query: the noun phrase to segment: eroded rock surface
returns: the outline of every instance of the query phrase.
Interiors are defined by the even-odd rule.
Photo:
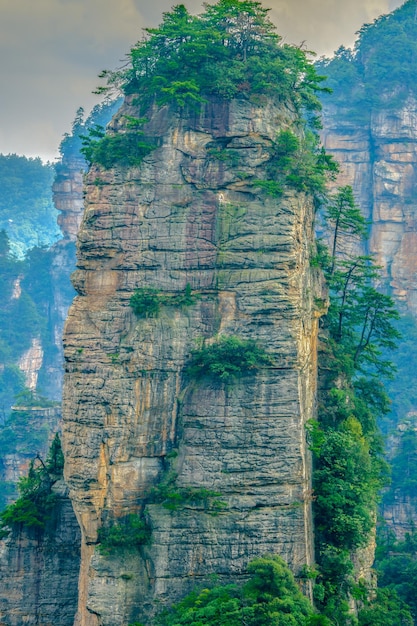
[[[417,316],[417,197],[416,193],[417,133],[417,102],[411,97],[400,109],[374,109],[368,125],[345,121],[336,107],[325,107],[323,141],[325,146],[342,165],[340,183],[352,185],[357,199],[366,216],[372,220],[369,249],[375,256],[376,263],[381,266],[396,299],[413,315]]]
[[[0,542],[0,626],[72,626],[77,603],[77,581],[79,565],[79,529],[65,485],[61,481],[53,487],[58,500],[50,519],[47,523],[45,531],[32,529],[17,531],[6,540]]]
[[[304,423],[314,415],[317,317],[313,311],[318,279],[308,265],[313,243],[311,202],[289,190],[279,200],[264,193],[252,181],[261,178],[271,158],[271,146],[279,130],[291,127],[295,118],[291,111],[274,105],[255,106],[241,99],[229,103],[209,102],[198,115],[181,116],[167,108],[154,110],[143,130],[159,146],[137,167],[104,170],[94,165],[88,174],[85,212],[78,239],[78,268],[73,280],[79,294],[70,310],[64,337],[66,362],[63,442],[66,459],[66,479],[82,533],[82,556],[77,624],[84,626],[122,626],[138,619],[146,621],[158,605],[170,603],[215,573],[221,580],[240,579],[252,557],[269,553],[280,553],[295,571],[312,561],[310,460],[305,437]],[[213,341],[219,334],[257,340],[272,356],[275,363],[228,385],[205,378],[193,380],[185,370],[197,341]],[[151,530],[151,542],[137,550],[102,553],[95,546],[101,525],[132,512],[141,514]],[[158,317],[137,318],[128,303],[135,288],[152,287],[167,296],[182,293],[188,283],[199,298],[192,306],[163,306]],[[173,490],[188,487],[218,492],[224,507],[214,515],[210,503],[183,502],[176,510],[167,510],[150,492],[169,476],[177,475]],[[141,116],[133,106],[125,105],[111,124],[114,131],[123,131],[124,115]]]

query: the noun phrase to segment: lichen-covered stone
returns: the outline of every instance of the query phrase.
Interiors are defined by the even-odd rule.
[[[73,280],[79,294],[71,307],[64,336],[66,361],[63,442],[66,460],[66,478],[82,533],[82,556],[77,624],[84,626],[122,626],[138,619],[146,621],[161,604],[172,603],[195,585],[215,574],[222,580],[241,579],[251,558],[268,553],[280,553],[295,571],[312,561],[311,466],[304,425],[314,415],[315,399],[317,315],[313,312],[318,280],[308,263],[313,244],[311,201],[288,189],[280,199],[272,198],[250,182],[264,177],[276,133],[294,125],[293,111],[271,103],[257,106],[243,99],[228,103],[211,101],[199,113],[181,114],[166,107],[152,110],[143,132],[159,145],[137,168],[89,169],[85,212],[78,239],[78,267]],[[220,334],[256,340],[273,356],[274,365],[243,376],[229,385],[208,378],[193,380],[185,371],[192,351],[202,339],[211,342]],[[95,547],[102,522],[138,511],[152,530],[152,542],[137,549],[106,554]],[[163,306],[158,317],[137,318],[128,303],[135,288],[151,287],[169,296],[183,291],[188,283],[199,297],[192,306]],[[213,511],[210,502],[185,501],[175,510],[168,510],[150,493],[170,472],[176,472],[176,489],[203,489],[220,494],[221,508]],[[124,114],[140,116],[134,106],[126,103],[111,124],[114,131],[123,130]]]

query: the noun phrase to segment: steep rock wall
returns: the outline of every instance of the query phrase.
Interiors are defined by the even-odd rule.
[[[417,102],[410,98],[400,109],[373,109],[369,124],[360,124],[347,121],[342,111],[330,106],[324,108],[323,144],[334,155],[341,165],[340,183],[352,185],[357,199],[366,216],[372,221],[369,245],[369,251],[375,255],[376,261],[382,268],[395,297],[412,315],[417,316],[417,176],[416,172],[417,156]]]
[[[6,540],[0,542],[0,626],[72,626],[77,603],[77,577],[79,566],[79,528],[65,486],[62,481],[53,486],[57,501],[51,518],[47,523],[45,531],[41,532],[35,529],[17,531]]]
[[[247,180],[261,178],[271,157],[271,146],[279,130],[293,126],[294,114],[282,105],[255,106],[241,99],[229,103],[209,102],[199,114],[179,115],[166,107],[154,110],[144,128],[145,137],[155,139],[159,146],[136,168],[91,169],[87,178],[86,208],[78,239],[78,269],[73,280],[79,294],[71,307],[64,336],[66,361],[63,442],[66,460],[66,478],[83,535],[77,625],[121,626],[138,619],[147,620],[159,603],[170,603],[214,573],[222,580],[240,579],[253,556],[279,552],[295,571],[312,561],[310,460],[305,438],[304,423],[314,415],[317,317],[313,310],[318,282],[308,264],[313,245],[311,204],[303,195],[288,191],[278,200],[263,193]],[[183,370],[198,340],[212,341],[219,334],[256,339],[274,356],[274,366],[249,375],[228,386],[212,380],[192,380]],[[101,524],[132,512],[141,512],[152,531],[152,541],[138,550],[105,554],[94,547]],[[172,471],[177,475],[176,486],[217,491],[226,507],[215,516],[202,504],[186,502],[176,510],[168,510],[149,497],[150,490]],[[149,286],[171,295],[183,291],[188,282],[201,298],[190,307],[164,306],[158,318],[137,319],[128,303],[135,288]],[[139,115],[133,106],[125,105],[112,123],[113,130],[123,129],[123,115]]]
[[[417,515],[417,508],[415,499],[400,494],[396,497],[394,502],[384,503],[381,506],[381,512],[388,528],[395,533],[396,539],[403,542],[407,534],[411,535],[415,528],[415,522]]]
[[[60,212],[57,220],[65,239],[75,242],[79,229],[82,218],[84,208],[83,199],[83,178],[86,167],[85,159],[80,155],[71,154],[63,158],[62,162],[58,164],[56,168],[57,172],[53,187],[53,198],[55,206]]]

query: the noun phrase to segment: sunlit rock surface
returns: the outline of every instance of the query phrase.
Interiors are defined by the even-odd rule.
[[[317,314],[313,311],[319,288],[317,275],[309,267],[309,257],[314,251],[311,204],[303,195],[288,191],[280,200],[269,196],[249,182],[263,177],[277,132],[294,124],[293,112],[270,103],[259,107],[241,99],[228,103],[208,102],[200,114],[180,115],[166,108],[155,109],[144,129],[146,139],[154,139],[158,146],[139,167],[104,170],[93,165],[88,175],[85,212],[78,239],[78,267],[73,280],[79,294],[71,307],[65,330],[64,443],[67,482],[82,532],[82,557],[77,625],[117,626],[148,618],[155,609],[180,597],[193,586],[216,574],[220,580],[240,579],[253,556],[279,552],[295,571],[312,561],[311,466],[304,425],[314,415],[315,403]],[[192,350],[203,337],[209,342],[221,334],[258,340],[274,358],[274,366],[249,374],[229,386],[207,379],[193,380],[184,372]],[[130,513],[142,513],[152,531],[152,541],[138,550],[103,555],[95,548],[98,530],[104,521]],[[150,500],[150,491],[170,470],[178,474],[176,485],[216,491],[225,508],[214,516],[209,506],[186,502],[173,512]],[[152,287],[168,295],[184,291],[188,282],[200,298],[190,307],[163,306],[158,318],[138,319],[128,303],[135,288]],[[125,105],[112,123],[113,130],[123,130],[124,114],[141,117],[133,106]]]

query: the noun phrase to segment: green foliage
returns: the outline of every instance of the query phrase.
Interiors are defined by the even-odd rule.
[[[161,306],[191,306],[195,304],[199,298],[198,295],[192,292],[190,284],[188,282],[183,293],[169,294],[161,292],[153,288],[144,288],[136,289],[130,300],[130,305],[137,316],[141,318],[158,317]]]
[[[198,16],[191,15],[182,3],[163,15],[162,24],[157,28],[144,29],[147,35],[130,50],[130,66],[118,72],[103,72],[102,77],[106,79],[110,90],[118,86],[124,93],[136,95],[133,101],[140,111],[147,111],[151,105],[171,104],[183,108],[198,109],[210,99],[230,100],[234,98],[249,99],[260,105],[268,99],[286,103],[299,114],[307,115],[308,121],[299,119],[296,134],[290,129],[282,129],[273,144],[266,177],[251,181],[254,187],[275,198],[281,197],[286,187],[311,194],[322,194],[327,179],[335,173],[337,166],[321,147],[317,134],[318,122],[315,115],[320,106],[316,93],[321,90],[322,77],[318,75],[309,59],[309,53],[298,47],[283,44],[261,3],[253,0],[220,0],[214,4],[204,4],[205,12]],[[94,138],[84,145],[83,151],[89,162],[98,162],[107,167],[120,161],[113,156],[120,151],[114,143],[120,135]],[[209,145],[206,150],[209,157],[232,165],[237,165],[239,157],[238,151]],[[108,154],[113,155],[110,164],[107,158]],[[130,151],[122,149],[125,156]]]
[[[141,546],[150,542],[151,534],[151,530],[144,520],[138,515],[131,513],[115,522],[103,525],[98,532],[99,551],[104,555],[114,553],[121,549],[136,550]]]
[[[321,198],[325,191],[326,184],[329,178],[333,179],[338,170],[338,166],[331,156],[327,154],[320,144],[318,137],[310,130],[305,131],[303,135],[299,137],[289,130],[281,130],[271,150],[271,158],[267,166],[267,179],[253,181],[254,186],[263,190],[266,194],[276,198],[281,197],[286,187]]]
[[[31,339],[39,334],[44,327],[44,323],[31,296],[24,288],[22,277],[30,270],[25,262],[17,260],[10,254],[8,238],[6,237],[4,254],[0,256],[0,284],[2,288],[2,301],[0,305],[0,324],[3,334],[3,338],[0,342],[0,357],[3,362],[14,365],[23,352],[30,347]],[[20,297],[16,297],[16,286],[19,282],[22,287]]]
[[[63,465],[63,460],[59,436],[56,435],[51,446],[46,463],[39,457],[31,462],[27,476],[19,478],[18,487],[20,497],[0,514],[0,537],[7,537],[12,530],[20,530],[22,527],[39,531],[43,531],[47,521],[50,517],[56,501],[56,497],[52,490],[54,483],[62,477]]]
[[[404,431],[399,434],[400,438],[398,447],[391,461],[391,482],[389,491],[384,496],[384,501],[389,503],[395,501],[398,496],[414,499],[417,498],[417,434],[413,427],[409,427]]]
[[[273,360],[271,356],[253,340],[244,340],[234,336],[226,337],[222,336],[215,342],[209,345],[205,344],[200,348],[192,352],[190,362],[187,369],[187,373],[192,377],[197,377],[206,376],[215,378],[223,382],[231,382],[235,379],[245,374],[263,367],[267,367],[273,365]]]
[[[188,282],[185,288],[184,293],[179,293],[168,297],[164,299],[164,304],[168,306],[191,306],[195,304],[199,298],[198,294],[192,292],[191,286]]]
[[[44,351],[45,363],[54,347],[54,334],[48,332],[48,323],[53,315],[50,304],[52,298],[51,253],[43,248],[33,248],[29,250],[24,260],[17,260],[11,253],[9,240],[5,231],[0,231],[0,286],[2,297],[0,304],[0,326],[2,330],[0,341],[0,361],[4,367],[0,373],[0,409],[4,420],[9,412],[15,395],[24,389],[24,378],[17,365],[23,353],[31,347],[33,339],[37,338],[41,339]]]
[[[35,247],[27,252],[24,265],[25,271],[21,283],[22,288],[30,297],[34,303],[37,311],[42,317],[47,318],[49,314],[49,310],[54,297],[52,271],[53,256],[53,252],[45,248]],[[45,336],[46,324],[44,324],[42,330]]]
[[[264,191],[268,195],[274,198],[279,198],[283,195],[284,189],[282,184],[277,181],[273,180],[254,180],[253,182],[254,186]]]
[[[31,421],[32,415],[29,407],[16,407],[5,420],[0,431],[0,448],[2,455],[16,453],[26,456],[32,456],[35,450],[43,449],[47,441],[48,435],[48,428],[46,425],[40,428],[35,428],[31,427]]]
[[[57,432],[53,439],[49,449],[46,461],[46,466],[47,470],[50,475],[59,477],[63,476],[64,464],[64,456],[62,450],[60,438]]]
[[[226,147],[228,145],[220,145],[214,142],[213,143],[209,142],[206,146],[206,152],[208,156],[212,159],[219,161],[234,167],[238,165],[240,159],[238,150]]]
[[[329,286],[330,306],[323,320],[324,334],[322,340],[319,365],[322,381],[319,402],[319,421],[310,426],[311,449],[314,457],[313,483],[315,498],[313,507],[315,516],[317,557],[320,573],[315,591],[317,604],[323,613],[338,624],[351,624],[348,600],[357,590],[354,584],[352,554],[369,542],[375,522],[379,490],[386,483],[387,467],[383,459],[383,449],[376,419],[389,410],[389,402],[381,379],[392,375],[393,367],[387,356],[387,351],[394,349],[400,336],[395,326],[398,315],[391,298],[375,289],[373,283],[379,274],[370,257],[355,255],[355,248],[366,234],[364,219],[354,201],[351,189],[343,186],[326,202],[324,213],[331,247],[329,251],[320,250],[320,260]],[[372,609],[376,615],[378,611],[375,604]]]
[[[0,155],[0,184],[2,192],[0,196],[0,230],[5,230],[9,236],[11,251],[18,257],[22,259],[28,249],[40,245],[52,245],[60,235],[56,220],[58,214],[54,206],[52,198],[52,185],[54,174],[54,167],[49,163],[44,165],[40,158],[29,158],[13,154],[5,155]]]
[[[188,486],[180,488],[177,484],[177,473],[170,469],[164,476],[158,485],[151,491],[151,500],[160,503],[168,510],[175,511],[182,508],[187,505],[196,506],[203,506],[206,511],[212,514],[216,514],[227,506],[217,498],[222,494],[215,491],[202,488]]]
[[[139,166],[145,157],[156,148],[156,144],[148,140],[144,141],[142,132],[128,132],[110,135],[101,134],[96,131],[90,132],[90,136],[84,137],[82,150],[81,151],[89,164],[95,163],[101,165],[106,169],[112,168],[116,165],[124,167],[132,167]],[[98,134],[100,138],[94,138]]]
[[[0,424],[3,426],[6,422],[10,409],[17,394],[23,390],[25,386],[25,381],[23,373],[20,370],[17,365],[10,364],[6,364],[3,370],[0,374]],[[0,341],[0,354],[4,355],[9,347],[7,344]],[[2,432],[0,429],[0,439],[1,441]]]
[[[378,491],[381,486],[380,465],[369,453],[369,445],[363,436],[361,427],[358,421],[352,417],[353,426],[345,422],[343,425],[344,431],[334,431],[320,432],[321,441],[317,443],[317,434],[314,448],[317,466],[314,478],[316,531],[320,534],[319,541],[337,548],[352,550],[365,545],[369,539],[370,533],[374,525],[374,514]]]
[[[330,621],[314,613],[312,606],[299,590],[292,574],[283,560],[276,556],[255,559],[248,565],[249,581],[244,585],[223,585],[192,592],[170,611],[166,611],[155,620],[158,626],[231,626],[285,626],[328,626]]]
[[[59,150],[63,161],[76,158],[77,159],[82,158],[83,137],[89,136],[91,130],[94,135],[94,129],[104,129],[107,124],[120,106],[123,99],[120,98],[116,99],[107,99],[94,107],[85,120],[85,111],[81,106],[77,111],[72,126],[71,133],[66,133],[63,138],[60,145]],[[62,162],[55,165],[56,175],[58,182],[62,177],[65,166]]]
[[[414,621],[408,606],[399,598],[396,592],[389,589],[379,589],[375,598],[368,602],[366,606],[359,611],[358,618],[358,626],[391,626],[414,626]]]
[[[299,109],[315,110],[320,107],[315,93],[319,90],[322,77],[318,76],[305,51],[297,47],[282,43],[260,2],[249,0],[220,0],[212,5],[206,4],[204,13],[199,16],[192,16],[182,4],[163,14],[162,24],[157,28],[144,29],[147,35],[132,48],[129,55],[130,67],[117,72],[103,72],[101,76],[107,80],[107,89],[120,88],[126,93],[135,93],[145,108],[155,97],[158,104],[173,103],[181,107],[186,106],[196,107],[209,96],[231,99],[237,97],[274,97],[280,100],[289,100]]]
[[[415,591],[417,587],[417,534],[414,528],[411,533],[406,533],[404,540],[397,540],[392,532],[388,531],[384,525],[378,526],[376,558],[374,566],[378,576],[378,584],[381,588],[381,593],[386,594],[389,601],[397,601],[397,597],[402,601],[397,609],[407,609],[411,612],[413,619],[417,620],[417,597]],[[405,624],[414,623],[406,620]]]
[[[350,257],[352,247],[366,237],[366,221],[355,201],[352,188],[350,186],[338,187],[337,193],[328,196],[324,205],[324,219],[331,234],[330,251],[331,264],[328,273],[330,278],[333,274],[336,267],[336,262],[340,263],[340,261],[346,257]]]
[[[372,23],[364,25],[359,32],[359,36],[353,51],[342,47],[329,59],[324,59],[317,63],[317,70],[327,75],[328,79],[325,84],[332,90],[332,94],[324,99],[338,106],[339,115],[350,120],[355,124],[368,123],[373,107],[389,109],[400,107],[409,95],[417,96],[417,25],[414,0],[409,0],[389,15],[382,15]]]
[[[141,318],[158,317],[161,305],[160,294],[157,289],[149,288],[142,288],[140,289],[136,289],[130,300],[130,305],[137,316]]]

